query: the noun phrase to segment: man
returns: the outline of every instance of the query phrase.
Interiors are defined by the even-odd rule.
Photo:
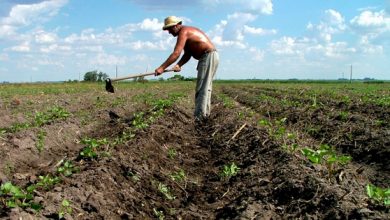
[[[219,57],[215,47],[205,33],[198,28],[182,25],[182,20],[174,16],[169,16],[164,21],[163,30],[167,30],[170,34],[177,38],[177,41],[174,50],[163,64],[154,71],[156,76],[163,74],[164,70],[176,61],[184,49],[184,54],[173,68],[175,72],[181,71],[181,67],[189,61],[191,57],[192,57],[198,60],[197,71],[198,71],[195,97],[195,109],[194,114],[196,119],[199,120],[207,119],[210,114],[212,85],[212,81],[216,72],[219,62]]]

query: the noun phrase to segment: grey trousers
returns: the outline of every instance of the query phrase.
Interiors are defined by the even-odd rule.
[[[203,55],[199,60],[197,67],[197,71],[198,71],[196,88],[195,99],[195,109],[194,114],[195,118],[199,119],[206,118],[210,115],[211,105],[212,82],[219,64],[219,56],[216,50]]]

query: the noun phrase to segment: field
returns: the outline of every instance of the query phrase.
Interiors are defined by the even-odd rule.
[[[195,123],[193,118],[195,82],[150,82],[146,83],[117,83],[115,94],[105,92],[103,84],[72,83],[58,84],[22,84],[0,85],[0,219],[39,219],[43,218],[88,219],[373,219],[390,219],[390,84],[343,83],[215,82],[212,100],[212,115],[207,122]]]

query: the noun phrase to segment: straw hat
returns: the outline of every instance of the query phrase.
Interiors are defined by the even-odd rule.
[[[180,23],[182,23],[182,20],[175,16],[170,16],[166,18],[165,17],[164,24],[164,25],[162,29],[165,30],[166,30],[170,27],[171,27]]]

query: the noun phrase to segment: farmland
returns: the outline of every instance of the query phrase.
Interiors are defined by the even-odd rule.
[[[390,190],[390,84],[338,83],[215,82],[212,100],[212,115],[206,123],[195,123],[193,117],[194,82],[151,82],[147,83],[118,83],[114,94],[105,93],[103,84],[72,83],[58,84],[16,84],[0,86],[0,218],[135,219],[275,219],[281,218],[302,219],[384,219],[389,218]]]

